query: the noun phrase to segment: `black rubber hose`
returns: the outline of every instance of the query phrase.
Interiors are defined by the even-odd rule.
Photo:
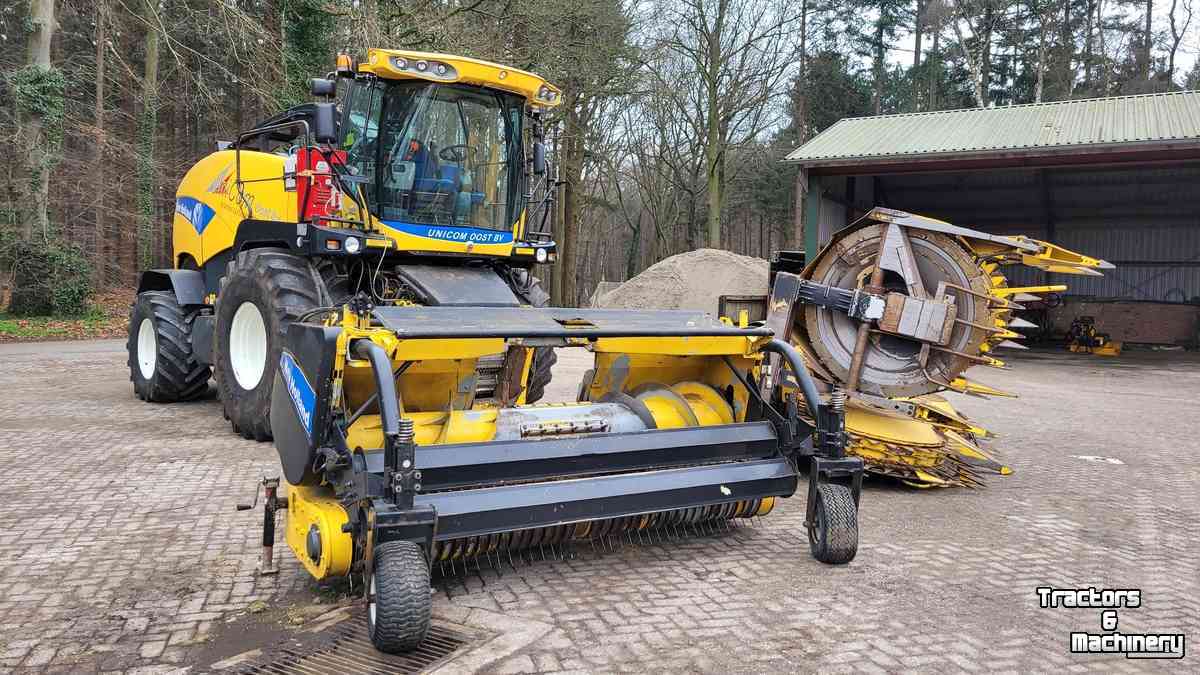
[[[391,361],[386,352],[382,347],[367,339],[357,339],[351,345],[351,353],[357,358],[368,360],[371,364],[376,385],[382,430],[385,436],[399,434],[400,408],[399,396],[394,381]]]
[[[804,394],[810,414],[817,420],[821,419],[819,413],[821,402],[815,383],[808,370],[800,353],[790,344],[778,338],[774,338],[763,346],[764,351],[777,353],[787,360]]]

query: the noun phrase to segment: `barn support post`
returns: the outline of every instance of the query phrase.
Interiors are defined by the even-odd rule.
[[[793,228],[787,239],[788,245],[793,248],[804,248],[804,210],[806,206],[807,178],[807,172],[803,167],[797,171],[794,188],[793,215]]]
[[[808,174],[803,213],[803,221],[804,249],[808,260],[814,259],[818,251],[819,243],[820,213],[822,199],[821,190],[821,176]]]

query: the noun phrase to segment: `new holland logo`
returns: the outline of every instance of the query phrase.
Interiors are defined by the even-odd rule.
[[[190,223],[198,234],[202,234],[204,230],[211,221],[215,213],[212,208],[196,199],[189,197],[178,197],[176,204],[176,213]]]
[[[308,381],[292,355],[286,351],[282,351],[280,359],[280,371],[297,414],[307,434],[311,439],[316,398],[315,391]]]

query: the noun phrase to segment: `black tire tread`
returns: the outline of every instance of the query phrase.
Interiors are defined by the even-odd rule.
[[[270,299],[272,317],[264,315],[269,330],[274,327],[273,343],[268,345],[267,363],[262,376],[268,388],[265,396],[258,396],[255,405],[236,405],[230,390],[237,385],[231,373],[226,373],[224,363],[227,359],[222,355],[216,355],[216,378],[225,416],[229,419],[234,430],[246,439],[268,441],[272,439],[270,424],[270,384],[273,380],[279,351],[288,326],[306,312],[320,305],[320,292],[307,259],[277,249],[252,249],[240,253],[227,264],[226,273],[220,282],[220,292],[217,302],[217,311],[220,316],[220,305],[230,284],[246,282],[264,290],[264,295]],[[226,348],[225,328],[219,322],[216,341],[219,350]]]
[[[552,347],[537,347],[534,351],[527,384],[526,403],[532,403],[536,402],[544,397],[546,388],[552,379],[552,369],[557,361],[557,355]],[[524,300],[534,307],[545,307],[549,305],[551,298],[542,286],[540,280],[530,274],[528,287],[524,295]]]
[[[820,484],[818,488],[818,494],[816,503],[817,517],[824,519],[824,527],[817,530],[815,534],[810,540],[813,556],[820,562],[828,564],[844,564],[853,560],[856,555],[859,541],[857,511],[850,488],[836,484]]]
[[[375,547],[373,558],[374,562],[376,620],[370,631],[372,641],[376,648],[386,653],[402,653],[416,648],[424,640],[430,629],[432,604],[428,565],[423,551],[419,545],[409,541],[394,541],[380,544]]]
[[[539,347],[535,349],[530,372],[526,397],[526,403],[534,403],[544,397],[546,388],[552,379],[552,369],[557,361],[557,356],[552,347]]]
[[[195,318],[199,313],[198,309],[189,310],[179,305],[174,293],[166,291],[149,291],[139,294],[131,308],[127,343],[128,365],[136,396],[148,402],[166,403],[193,400],[207,393],[211,368],[197,361],[192,350],[191,335]],[[157,340],[156,373],[149,381],[141,378],[137,360],[137,334],[143,316],[148,314],[154,324]]]

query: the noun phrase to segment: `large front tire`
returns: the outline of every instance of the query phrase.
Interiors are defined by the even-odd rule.
[[[268,249],[255,249],[241,252],[228,265],[217,302],[214,357],[217,388],[227,417],[235,431],[245,438],[261,441],[271,440],[270,413],[271,391],[283,341],[288,326],[306,312],[319,306],[320,295],[313,270],[306,259],[285,252]]]
[[[374,646],[381,651],[394,654],[409,651],[419,646],[429,632],[432,612],[432,598],[429,580],[429,568],[423,551],[419,545],[409,541],[392,541],[375,546],[372,567],[366,580],[368,632]]]
[[[191,337],[192,327],[199,310],[181,307],[174,294],[166,291],[149,291],[138,294],[131,309],[127,346],[130,375],[136,396],[148,402],[172,402],[192,400],[206,393],[211,372],[209,367],[198,362],[193,352]]]

